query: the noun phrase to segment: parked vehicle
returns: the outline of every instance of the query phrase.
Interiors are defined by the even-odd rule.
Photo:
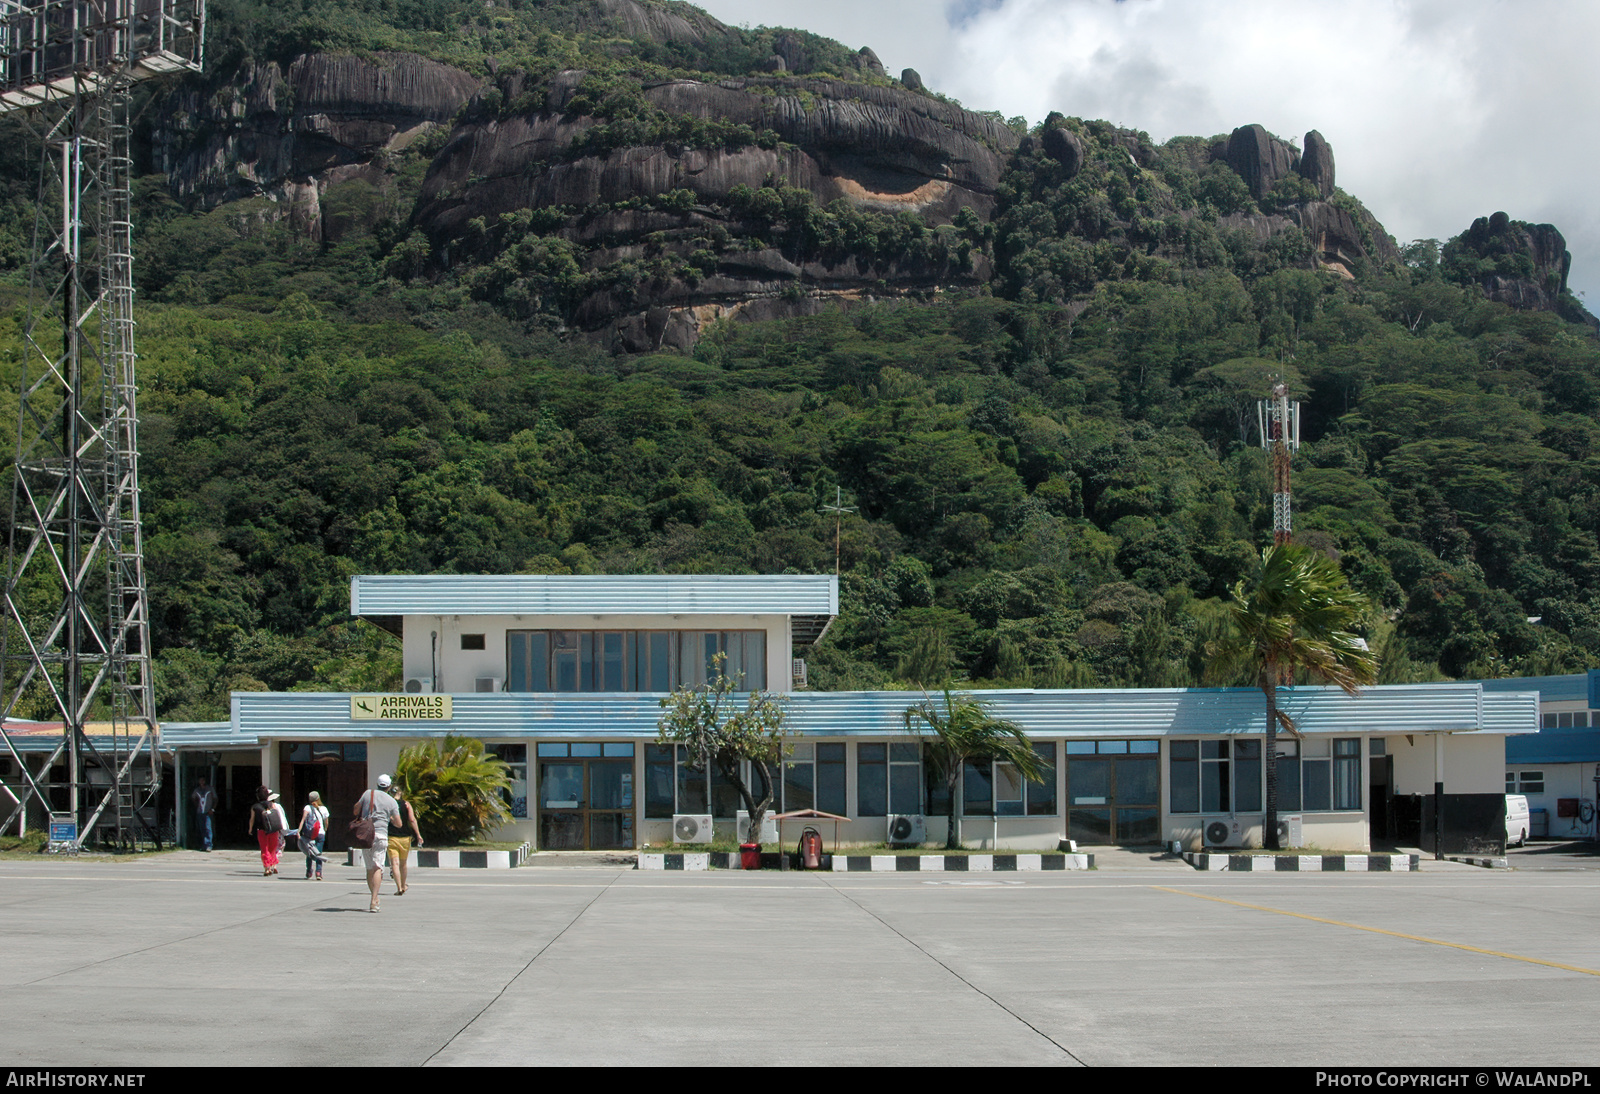
[[[1531,827],[1531,818],[1528,800],[1525,795],[1507,794],[1505,798],[1505,824],[1507,845],[1525,846]]]

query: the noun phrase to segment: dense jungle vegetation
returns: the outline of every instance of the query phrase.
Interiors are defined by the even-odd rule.
[[[1236,174],[1198,154],[1207,140],[1151,141],[1104,123],[1052,115],[1085,143],[1085,168],[1069,181],[1037,147],[1013,156],[992,221],[965,214],[949,225],[816,203],[780,181],[738,194],[722,213],[790,256],[830,253],[994,269],[984,289],[895,294],[797,319],[714,323],[689,354],[609,355],[570,330],[571,309],[587,294],[695,274],[695,255],[598,267],[559,228],[596,210],[539,210],[481,230],[492,240],[447,266],[409,219],[434,143],[418,142],[394,158],[395,198],[358,186],[328,191],[324,214],[345,219],[337,242],[311,244],[248,200],[190,209],[152,172],[138,186],[143,503],[161,712],[169,720],[225,718],[230,689],[390,689],[399,681],[398,643],[348,616],[348,577],[363,572],[829,572],[835,520],[820,507],[843,498],[841,617],[809,658],[817,688],[917,687],[952,674],[977,686],[1195,685],[1229,585],[1250,574],[1270,536],[1270,492],[1253,403],[1280,374],[1307,406],[1293,484],[1298,539],[1330,551],[1375,606],[1366,626],[1386,682],[1581,671],[1600,655],[1600,345],[1585,325],[1487,302],[1477,284],[1487,273],[1525,274],[1528,257],[1428,239],[1402,247],[1402,263],[1359,263],[1351,278],[1315,265],[1308,239],[1292,229],[1263,242],[1221,219],[1305,201],[1297,178],[1257,203]],[[657,140],[665,123],[627,99],[629,85],[659,73],[747,73],[771,52],[771,30],[739,31],[700,50],[625,40],[569,3],[213,1],[213,66],[316,49],[411,49],[482,72],[486,54],[539,78],[575,66],[596,74],[588,107],[646,130],[587,139]],[[37,163],[11,122],[0,136],[0,416],[12,414]],[[850,49],[807,35],[819,72],[855,72]],[[708,257],[742,244],[713,234],[696,245]],[[719,130],[705,140],[768,140]]]

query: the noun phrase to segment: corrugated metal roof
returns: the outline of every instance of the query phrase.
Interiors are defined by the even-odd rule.
[[[838,578],[833,575],[359,575],[351,579],[351,614],[355,616],[451,615],[562,615],[585,614],[678,615],[773,614],[790,616],[794,640],[807,643],[818,638],[838,611]]]
[[[559,695],[507,693],[454,695],[452,722],[351,722],[348,693],[234,693],[233,711],[240,738],[281,737],[328,739],[400,738],[451,732],[485,738],[524,737],[591,737],[654,738],[660,714],[660,694]],[[977,692],[996,716],[1016,721],[1032,735],[1042,737],[1110,737],[1176,735],[1259,734],[1265,726],[1264,699],[1256,689],[1096,689],[1061,691],[1010,690]],[[1488,704],[1476,684],[1375,686],[1352,698],[1336,688],[1308,687],[1285,689],[1281,703],[1303,733],[1378,735],[1438,731],[1530,732],[1538,726],[1536,696],[1502,696]],[[803,736],[879,736],[904,732],[903,711],[924,697],[918,692],[802,692],[787,697],[789,730]]]
[[[1600,762],[1600,728],[1583,727],[1544,728],[1537,734],[1506,739],[1506,765],[1540,763],[1581,763]]]
[[[1536,692],[1544,702],[1563,701],[1587,701],[1590,694],[1590,677],[1596,675],[1595,669],[1588,673],[1464,681],[1481,684],[1486,693],[1511,692]]]
[[[232,722],[197,722],[193,723],[164,723],[162,727],[163,747],[168,750],[187,750],[202,749],[210,751],[220,751],[255,748],[259,746],[259,734],[247,734],[235,728]]]
[[[1487,732],[1503,733],[1508,735],[1539,734],[1539,713],[1540,693],[1531,690],[1522,693],[1486,692],[1483,697],[1483,729]]]

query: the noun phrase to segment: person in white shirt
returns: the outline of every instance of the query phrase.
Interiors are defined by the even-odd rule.
[[[352,817],[370,819],[374,826],[374,838],[372,847],[362,849],[364,863],[367,871],[370,899],[369,912],[379,912],[379,894],[384,863],[387,855],[387,835],[390,824],[400,828],[401,818],[398,802],[387,792],[392,782],[388,774],[381,774],[376,788],[363,794],[353,809]]]
[[[306,858],[306,878],[311,879],[314,873],[316,880],[322,880],[324,860],[323,852],[326,842],[329,811],[322,803],[319,792],[314,790],[309,793],[309,799],[302,812],[299,828],[300,847]]]

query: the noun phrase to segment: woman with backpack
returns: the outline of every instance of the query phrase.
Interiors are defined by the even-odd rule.
[[[254,834],[257,839],[263,866],[263,876],[275,875],[278,871],[279,851],[281,844],[281,809],[270,801],[272,791],[263,784],[256,791],[256,801],[251,807],[247,831]]]
[[[300,847],[306,858],[306,879],[312,879],[314,870],[316,880],[322,880],[324,859],[323,852],[327,835],[327,824],[330,813],[322,804],[319,792],[312,790],[309,795],[309,800],[303,810],[299,828]]]

